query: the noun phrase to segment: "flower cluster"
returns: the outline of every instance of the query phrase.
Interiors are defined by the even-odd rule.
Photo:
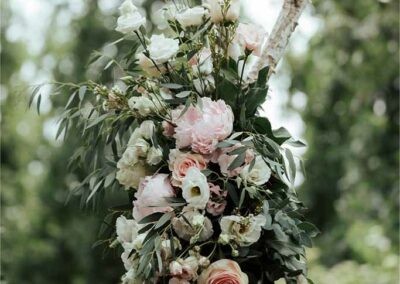
[[[116,30],[124,35],[121,44],[126,43],[131,50],[117,66],[125,73],[118,81],[119,88],[111,88],[91,82],[79,88],[76,92],[82,100],[87,92],[92,92],[96,98],[89,103],[94,106],[86,118],[77,118],[85,130],[85,136],[94,148],[110,146],[102,168],[93,172],[87,179],[91,190],[88,200],[101,188],[118,187],[125,189],[129,197],[129,204],[112,209],[117,231],[109,237],[111,248],[120,243],[122,250],[121,258],[126,271],[122,278],[123,283],[215,284],[230,283],[238,284],[255,283],[265,280],[269,283],[283,277],[291,281],[298,275],[306,273],[304,258],[304,246],[308,246],[317,230],[300,215],[303,209],[293,188],[296,171],[296,161],[287,145],[301,146],[302,142],[294,140],[284,128],[272,130],[268,119],[258,116],[258,109],[267,97],[269,72],[268,67],[261,69],[255,81],[245,73],[262,52],[266,38],[265,30],[255,25],[239,23],[240,0],[206,0],[201,6],[189,7],[181,3],[167,4],[158,15],[162,15],[169,28],[165,32],[148,36],[146,32],[146,20],[130,0],[126,0],[121,6]]]

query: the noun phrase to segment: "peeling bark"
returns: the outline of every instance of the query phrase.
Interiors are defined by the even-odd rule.
[[[270,66],[269,76],[273,73],[277,64],[283,55],[288,42],[298,23],[298,20],[304,9],[311,0],[284,0],[282,9],[270,35],[268,38],[261,55],[250,71],[248,76],[251,82],[256,79],[259,71],[266,66]]]

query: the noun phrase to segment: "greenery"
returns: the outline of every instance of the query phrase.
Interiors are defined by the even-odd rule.
[[[306,157],[307,178],[299,192],[309,209],[308,216],[322,231],[315,248],[306,253],[310,262],[309,276],[317,283],[370,284],[398,283],[398,226],[398,177],[399,82],[398,75],[398,2],[392,0],[320,1],[314,0],[315,14],[323,20],[324,26],[312,39],[306,54],[299,57],[291,56],[289,60],[292,76],[293,98],[299,90],[307,95],[307,107],[301,111],[306,125],[306,139],[308,146]],[[70,136],[62,145],[47,138],[46,127],[64,110],[57,107],[46,113],[46,97],[42,97],[42,113],[39,117],[33,110],[27,111],[30,81],[23,78],[20,71],[22,66],[32,61],[39,67],[47,54],[52,56],[57,65],[48,69],[56,81],[82,81],[93,72],[84,72],[92,50],[101,50],[104,44],[117,39],[117,35],[107,23],[107,19],[116,20],[111,16],[102,15],[95,0],[85,1],[86,12],[73,17],[70,34],[62,45],[56,41],[57,34],[65,28],[57,22],[57,16],[71,10],[66,2],[57,6],[51,17],[51,27],[42,41],[46,43],[40,54],[33,55],[27,42],[11,40],[6,36],[12,18],[10,2],[2,1],[1,54],[1,128],[1,193],[2,283],[116,283],[123,272],[120,263],[119,255],[104,254],[100,247],[92,249],[104,216],[108,213],[106,208],[121,203],[119,198],[101,207],[93,214],[91,208],[80,209],[80,198],[70,194],[72,188],[89,173],[80,170],[70,174],[65,167],[77,146],[77,137]],[[50,97],[56,107],[67,103],[67,93]],[[110,77],[111,69],[100,79],[106,83]],[[66,58],[70,59],[67,65],[61,63]]]

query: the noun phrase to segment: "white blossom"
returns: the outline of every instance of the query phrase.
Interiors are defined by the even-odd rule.
[[[116,30],[124,34],[131,33],[139,29],[141,26],[146,24],[146,18],[141,15],[137,8],[131,1],[132,0],[126,0],[119,8],[120,12],[120,16],[117,20],[117,26]]]
[[[153,35],[150,39],[150,43],[148,47],[150,58],[154,60],[157,64],[162,64],[166,62],[170,59],[175,56],[179,49],[179,41],[175,39],[167,38],[162,34],[160,35]]]
[[[186,29],[187,27],[194,26],[198,26],[202,24],[207,13],[207,12],[203,7],[197,6],[198,7],[188,8],[181,12],[176,15],[176,20],[179,22],[183,29]]]
[[[267,164],[265,162],[262,157],[258,156],[257,155],[253,168],[249,171],[251,164],[244,167],[240,174],[241,178],[245,181],[249,183],[251,183],[255,185],[262,185],[266,183],[270,178],[271,174],[271,170]]]
[[[210,197],[210,192],[208,183],[206,178],[197,167],[192,167],[187,170],[186,175],[183,181],[182,186],[182,195],[184,199],[188,202],[191,207],[200,209],[204,209]]]

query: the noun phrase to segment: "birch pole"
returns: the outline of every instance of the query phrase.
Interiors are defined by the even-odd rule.
[[[266,66],[270,67],[268,76],[270,76],[274,71],[277,64],[283,55],[290,38],[298,23],[298,20],[304,9],[311,0],[284,0],[283,6],[277,20],[274,25],[272,32],[263,48],[261,55],[252,67],[248,75],[249,79],[253,82],[257,77],[259,71]]]

